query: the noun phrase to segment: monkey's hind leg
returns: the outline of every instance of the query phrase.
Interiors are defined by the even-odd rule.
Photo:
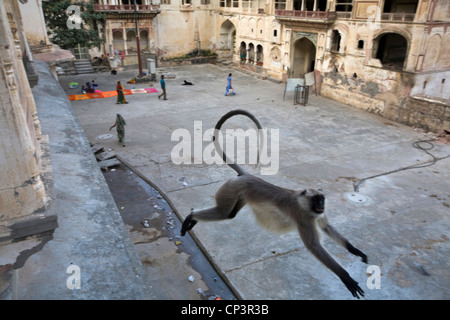
[[[192,229],[198,221],[219,221],[234,218],[246,203],[244,199],[240,194],[239,181],[238,177],[227,181],[216,193],[215,198],[216,206],[207,209],[199,210],[192,210],[183,223],[181,231],[181,235],[184,236],[186,232]]]
[[[219,220],[223,220],[222,215],[217,208],[218,207],[213,207],[213,208],[201,210],[199,211],[195,211],[192,209],[190,214],[187,216],[182,225],[181,232],[181,236],[184,236],[186,232],[191,230],[197,223],[199,220],[210,221]]]
[[[204,221],[217,221],[234,218],[240,209],[245,205],[244,201],[239,199],[233,207],[229,210],[219,210],[218,206],[207,209],[196,211],[192,210],[190,214],[188,215],[183,223],[181,230],[181,236],[184,236],[186,232],[191,230],[195,226],[199,220]]]

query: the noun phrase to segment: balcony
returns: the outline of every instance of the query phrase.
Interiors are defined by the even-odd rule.
[[[381,13],[381,20],[383,21],[402,22],[413,22],[415,18],[415,14],[413,13]]]
[[[95,11],[106,14],[106,18],[113,19],[126,19],[130,18],[130,14],[134,14],[134,9],[135,11],[134,5],[127,4],[123,5],[111,5],[95,4]],[[150,4],[152,5],[136,5],[136,9],[138,18],[153,18],[160,13],[160,5]]]
[[[180,12],[192,12],[194,11],[194,7],[189,3],[190,4],[182,4],[180,7]]]
[[[310,11],[292,10],[278,9],[274,11],[278,20],[300,21],[320,23],[330,23],[336,20],[336,12],[324,11]]]
[[[134,12],[134,5],[128,5],[130,4],[122,5],[109,5],[95,4],[95,11],[104,12]],[[146,12],[159,11],[160,9],[160,5],[150,4],[152,5],[136,5],[137,8],[136,8],[138,12]]]

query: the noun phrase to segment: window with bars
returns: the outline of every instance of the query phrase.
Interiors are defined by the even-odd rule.
[[[274,5],[276,10],[281,9],[286,9],[286,0],[275,0]]]
[[[239,0],[220,0],[220,7],[231,7],[238,8],[239,6]]]
[[[335,9],[336,11],[347,12],[351,12],[352,10],[353,4],[353,0],[337,0]]]

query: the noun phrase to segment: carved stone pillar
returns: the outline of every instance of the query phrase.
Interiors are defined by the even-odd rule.
[[[7,9],[11,2],[7,1],[0,4],[0,52],[0,137],[0,180],[2,184],[0,191],[0,228],[9,222],[37,211],[44,208],[46,192],[40,177],[40,169],[38,165],[36,142],[35,138],[36,134],[32,118],[30,126],[27,118],[29,106],[23,105],[23,102],[34,103],[32,100],[20,98],[25,89],[19,90],[19,85],[23,85],[24,79],[20,80],[16,77],[23,77],[24,72],[22,61],[17,55],[15,39],[11,30],[9,19],[12,15]]]

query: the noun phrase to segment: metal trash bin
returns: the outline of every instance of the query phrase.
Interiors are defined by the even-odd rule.
[[[306,106],[306,105],[308,102],[309,90],[309,86],[299,85],[298,84],[295,88],[294,102],[294,106],[296,104],[300,104]]]
[[[147,65],[148,73],[148,77],[150,81],[156,81],[156,61],[153,59],[149,58],[148,60],[147,58]]]

